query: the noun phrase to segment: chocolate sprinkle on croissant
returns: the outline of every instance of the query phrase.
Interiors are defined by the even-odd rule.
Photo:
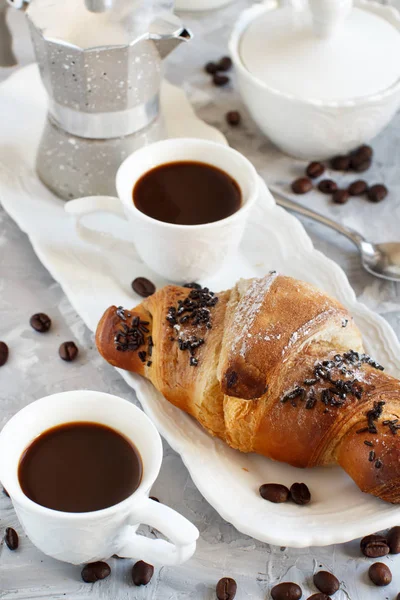
[[[123,322],[120,324],[121,328],[115,332],[114,339],[115,346],[118,351],[135,351],[145,344],[145,333],[150,332],[146,325],[150,325],[148,321],[141,321],[139,317],[133,317],[130,326],[126,323],[127,319],[132,315],[121,307],[118,307],[116,314]],[[145,351],[143,355],[147,355]]]
[[[202,289],[199,284],[191,283],[184,286],[192,290],[184,300],[178,300],[177,306],[172,306],[168,308],[166,319],[172,328],[177,328],[180,332],[180,326],[184,325],[189,326],[212,328],[211,316],[210,309],[214,307],[218,301],[218,297],[206,287]],[[204,344],[204,339],[193,335],[186,339],[180,335],[177,340],[180,351],[189,350],[190,354],[189,362],[191,366],[198,366],[198,359],[194,358],[194,354],[198,347]],[[169,340],[175,341],[173,337]]]
[[[238,377],[237,373],[234,371],[229,371],[231,372],[227,372],[225,376],[227,384],[227,387],[228,389],[232,387],[237,383]]]

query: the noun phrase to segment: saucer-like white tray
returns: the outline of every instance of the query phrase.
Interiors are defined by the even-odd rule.
[[[151,384],[138,376],[121,372],[128,384],[134,388],[144,409],[169,443],[181,456],[199,490],[220,515],[242,532],[266,542],[289,547],[302,547],[343,542],[400,523],[400,509],[360,492],[350,478],[339,468],[300,470],[253,455],[240,454],[209,435],[190,417],[167,402]],[[130,283],[135,276],[148,276],[160,287],[165,283],[142,264],[131,244],[126,241],[129,234],[119,223],[97,217],[92,226],[117,232],[119,239],[111,240],[99,235],[99,248],[88,245],[78,240],[72,220],[64,212],[64,203],[52,195],[38,180],[34,171],[35,151],[45,116],[45,97],[35,65],[18,72],[0,87],[1,132],[0,137],[0,201],[7,212],[27,234],[38,257],[63,288],[70,301],[93,332],[102,313],[111,304],[132,307],[141,300],[131,290]],[[216,291],[229,287],[240,277],[259,276],[272,269],[309,281],[335,296],[350,309],[363,333],[367,350],[393,374],[400,378],[400,345],[393,331],[385,321],[357,301],[344,273],[338,266],[315,249],[299,221],[275,205],[265,186],[252,215],[239,253],[214,280],[203,282]],[[162,106],[169,136],[198,136],[226,143],[222,135],[196,118],[184,94],[168,84],[164,84]],[[312,503],[304,507],[289,504],[274,505],[261,499],[257,491],[260,484],[271,481],[290,484],[296,481],[305,481],[312,491]]]

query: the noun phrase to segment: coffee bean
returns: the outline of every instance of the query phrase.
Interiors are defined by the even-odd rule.
[[[309,503],[311,499],[311,495],[309,489],[306,484],[302,483],[293,483],[290,489],[291,497],[294,502],[299,505],[305,505]]]
[[[369,200],[373,202],[379,202],[383,200],[387,195],[388,194],[388,190],[386,186],[382,184],[377,184],[370,187],[367,195]]]
[[[332,200],[334,203],[341,204],[346,204],[349,199],[349,194],[347,190],[342,190],[338,189],[332,196]]]
[[[313,577],[314,584],[320,592],[329,596],[337,592],[340,586],[339,580],[331,573],[326,571],[318,571]]]
[[[59,348],[59,356],[65,361],[70,362],[76,359],[79,350],[75,343],[72,341],[69,341],[62,343]]]
[[[362,155],[366,157],[367,158],[372,158],[373,154],[373,150],[371,146],[367,145],[362,145],[350,154],[355,155]]]
[[[160,502],[158,498],[153,496],[149,496],[149,500],[150,499],[154,501],[159,503]]]
[[[362,154],[356,154],[350,157],[350,168],[355,171],[358,172],[363,172],[369,169],[372,163],[372,160],[366,156]]]
[[[132,579],[135,586],[147,585],[150,581],[154,573],[154,567],[151,565],[143,561],[138,561],[133,565],[132,570]]]
[[[8,360],[9,350],[7,344],[4,342],[0,341],[0,367],[4,365],[7,361]]]
[[[366,556],[370,558],[376,558],[384,556],[388,554],[390,550],[386,538],[382,536],[373,534],[363,537],[360,543],[360,548],[362,553]]]
[[[98,581],[106,578],[110,575],[111,571],[110,566],[106,563],[102,561],[99,561],[87,564],[81,571],[81,576],[84,582],[89,583],[94,583]]]
[[[327,194],[333,194],[338,188],[337,184],[332,180],[328,179],[323,179],[325,180],[320,181],[318,185],[318,188],[322,193]]]
[[[188,282],[190,283],[185,283],[182,287],[188,288],[190,289],[201,290],[202,288],[203,287],[199,284],[195,282]]]
[[[216,587],[216,595],[218,600],[232,600],[235,598],[237,590],[237,584],[235,580],[231,578],[225,577],[220,579]]]
[[[226,120],[229,125],[233,126],[237,126],[239,125],[241,120],[241,116],[239,112],[237,111],[230,111],[226,113]]]
[[[230,82],[230,80],[228,76],[219,74],[220,73],[216,73],[213,77],[213,82],[215,86],[219,87],[224,86]]]
[[[156,290],[155,285],[151,281],[144,277],[137,277],[132,281],[131,286],[133,290],[139,295],[145,298],[150,296],[154,294]]]
[[[17,532],[12,528],[11,527],[7,527],[5,531],[5,543],[7,546],[11,551],[15,551],[18,547],[19,543],[19,540]]]
[[[330,163],[332,169],[342,171],[346,171],[349,169],[351,160],[349,156],[345,155],[340,155],[333,158]]]
[[[400,526],[395,526],[389,530],[387,537],[387,543],[390,549],[390,553],[393,554],[399,554],[400,552]]]
[[[327,595],[321,592],[319,592],[310,596],[307,600],[331,600],[330,596]]]
[[[299,600],[302,596],[302,591],[300,587],[296,584],[292,582],[285,582],[279,584],[275,586],[271,589],[271,595],[274,600]]]
[[[262,498],[271,502],[276,503],[281,503],[285,502],[289,499],[290,495],[290,491],[286,486],[279,484],[271,483],[260,485],[259,492]]]
[[[227,71],[231,69],[232,65],[232,61],[230,57],[228,56],[223,56],[217,64],[217,70],[220,71]]]
[[[51,320],[46,314],[42,313],[38,313],[33,315],[30,319],[30,324],[33,329],[38,332],[42,333],[46,332],[50,329],[51,325]]]
[[[363,180],[357,180],[353,182],[353,183],[349,185],[348,190],[349,194],[352,196],[359,196],[366,193],[368,190],[368,184]]]
[[[322,163],[314,161],[307,166],[306,171],[306,175],[311,178],[315,178],[319,177],[323,174],[325,170],[325,166]]]
[[[214,74],[218,71],[218,67],[216,63],[212,62],[208,62],[205,66],[205,71],[209,74],[213,75]]]
[[[386,586],[390,584],[392,580],[392,574],[388,566],[383,563],[377,562],[370,566],[368,573],[371,580],[376,586]]]
[[[297,194],[304,194],[308,192],[312,189],[313,185],[310,179],[305,177],[301,177],[303,178],[299,178],[292,182],[291,187],[293,192]]]

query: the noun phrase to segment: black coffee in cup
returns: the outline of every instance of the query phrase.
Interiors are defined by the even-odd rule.
[[[137,449],[123,435],[111,428],[101,424],[92,422],[71,422],[49,429],[39,436],[30,444],[21,457],[18,474],[21,487],[26,496],[38,504],[54,510],[77,513],[95,511],[113,506],[130,496],[140,485],[143,470],[141,457]]]
[[[133,189],[133,202],[137,209],[156,220],[168,223],[183,225],[197,225],[215,222],[230,216],[240,209],[242,201],[242,194],[239,186],[233,178],[222,170],[206,163],[191,161],[180,161],[160,165],[148,171],[138,180]]]

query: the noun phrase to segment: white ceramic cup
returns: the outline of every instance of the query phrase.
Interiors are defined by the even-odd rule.
[[[149,499],[148,494],[160,470],[162,459],[162,445],[160,436],[149,418],[139,409],[129,402],[118,397],[99,392],[85,390],[60,393],[43,398],[29,405],[16,414],[5,426],[0,434],[0,479],[10,496],[20,522],[33,544],[46,554],[60,560],[75,564],[87,563],[107,558],[114,554],[143,560],[152,564],[167,565],[178,565],[190,558],[194,553],[199,532],[188,520],[167,506]],[[135,445],[141,456],[143,464],[143,476],[138,489],[124,501],[103,510],[81,513],[70,513],[49,509],[33,502],[23,492],[18,481],[18,466],[22,453],[36,437],[48,429],[60,424],[75,421],[88,421],[104,424],[120,432]],[[172,541],[149,539],[135,532],[141,523],[148,524],[160,531]]]
[[[99,242],[99,233],[95,234],[81,222],[82,216],[96,212],[111,212],[129,221],[132,239],[141,258],[151,269],[165,278],[178,283],[201,280],[215,274],[238,246],[244,231],[247,216],[257,197],[259,185],[257,173],[252,165],[243,155],[231,148],[214,142],[198,139],[185,139],[180,138],[161,141],[144,147],[136,151],[123,162],[118,171],[116,178],[116,185],[119,199],[104,196],[80,198],[66,203],[65,209],[68,213],[77,217],[77,229],[81,239],[93,243]],[[151,218],[137,209],[133,202],[132,192],[135,184],[145,173],[157,166],[176,161],[198,161],[217,167],[231,176],[238,184],[242,193],[242,204],[240,209],[232,215],[219,221],[200,225],[180,225],[167,223]]]

